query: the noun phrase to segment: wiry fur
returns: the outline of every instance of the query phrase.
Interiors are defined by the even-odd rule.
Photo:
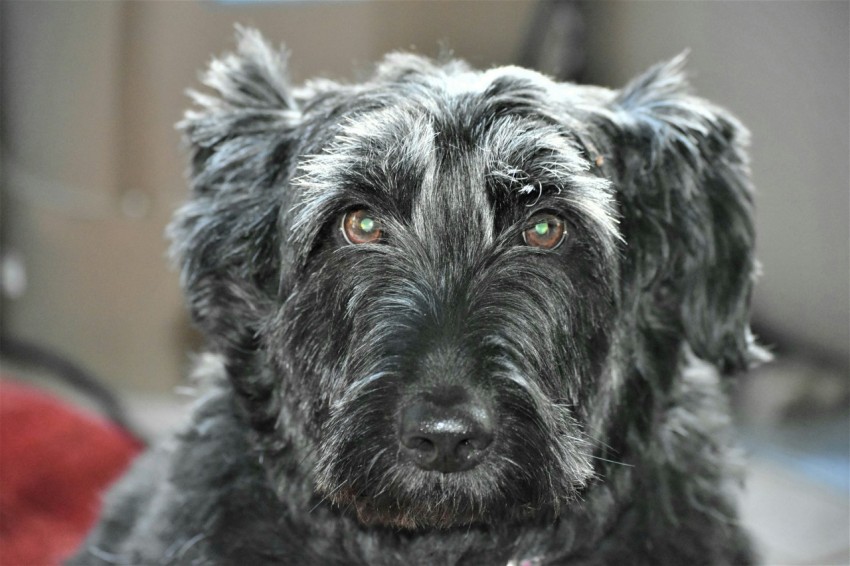
[[[242,30],[238,53],[213,62],[204,80],[214,94],[193,94],[197,104],[181,125],[192,148],[192,199],[178,213],[170,231],[192,317],[223,362],[222,375],[176,438],[144,456],[109,496],[104,516],[73,564],[743,564],[753,560],[748,541],[738,525],[734,493],[738,480],[724,390],[724,376],[743,370],[760,356],[748,330],[747,312],[754,269],[752,207],[742,126],[727,113],[688,93],[680,58],[655,67],[620,91],[556,83],[534,72],[510,67],[477,72],[456,61],[437,63],[414,55],[389,55],[368,81],[353,86],[320,80],[295,89],[286,78],[284,60],[256,32]],[[396,422],[400,405],[432,384],[472,392],[497,409],[499,427],[487,458],[472,470],[451,474],[417,468],[399,454]],[[521,233],[530,212],[551,210],[567,220],[568,240],[554,251],[523,246]],[[365,206],[383,223],[386,238],[377,244],[347,245],[337,232],[341,213]]]

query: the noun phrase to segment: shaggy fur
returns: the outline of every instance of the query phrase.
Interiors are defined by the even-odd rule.
[[[748,330],[748,306],[754,269],[752,207],[743,127],[726,112],[688,93],[680,58],[655,67],[620,91],[557,83],[537,73],[509,66],[478,73],[459,61],[437,62],[409,54],[389,55],[365,83],[350,85],[318,80],[296,89],[287,82],[284,59],[254,31],[241,30],[238,52],[212,62],[204,81],[213,94],[199,94],[181,126],[192,148],[192,199],[178,212],[170,232],[191,314],[223,365],[183,431],[143,457],[109,495],[102,521],[72,564],[485,564],[744,564],[753,561],[749,541],[738,525],[735,492],[739,482],[725,395],[726,377],[744,369],[761,355]],[[399,440],[413,402],[440,393],[443,405],[475,406],[494,433],[472,469],[441,471],[419,466]],[[521,233],[539,210],[563,218],[568,236],[553,250],[526,245]],[[367,209],[380,223],[383,237],[375,243],[352,245],[340,235],[340,217],[353,209]]]

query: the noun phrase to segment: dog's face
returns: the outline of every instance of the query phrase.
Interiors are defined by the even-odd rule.
[[[534,72],[505,67],[480,74],[456,63],[440,66],[412,55],[388,58],[371,81],[353,87],[321,82],[296,91],[286,85],[280,60],[253,32],[245,32],[238,54],[213,64],[207,82],[221,97],[197,97],[202,109],[188,115],[184,126],[194,149],[193,178],[195,197],[179,214],[172,231],[194,317],[228,361],[231,379],[262,440],[271,445],[285,436],[314,480],[318,495],[355,512],[362,522],[405,528],[439,528],[558,514],[599,476],[595,462],[622,421],[619,403],[639,378],[675,364],[682,343],[726,371],[743,366],[747,351],[746,307],[752,263],[748,189],[734,121],[680,91],[676,69],[659,67],[621,93],[557,84]]]
[[[603,362],[615,301],[618,229],[610,182],[594,175],[577,142],[557,123],[543,77],[508,69],[479,76],[423,77],[418,90],[402,81],[388,81],[348,103],[332,140],[298,164],[294,189],[303,193],[287,216],[288,246],[297,250],[304,263],[286,274],[287,296],[270,336],[280,368],[291,363],[300,394],[317,408],[308,418],[320,425],[316,486],[336,502],[355,505],[362,519],[407,526],[445,526],[521,512],[566,501],[592,475],[588,446],[579,424]]]

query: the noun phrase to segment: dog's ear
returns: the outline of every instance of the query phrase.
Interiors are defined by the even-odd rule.
[[[213,92],[209,94],[190,92],[196,105],[177,126],[183,131],[191,152],[190,177],[192,197],[178,212],[169,229],[173,256],[181,270],[181,279],[193,319],[208,336],[215,341],[238,342],[272,297],[277,285],[280,249],[278,229],[279,215],[285,197],[282,185],[291,173],[300,114],[287,77],[283,53],[272,48],[256,30],[237,28],[238,50],[212,61],[202,80]]]
[[[667,331],[681,332],[695,353],[727,374],[744,368],[761,358],[763,352],[754,342],[748,326],[749,304],[755,269],[752,191],[747,158],[744,151],[749,135],[742,125],[726,112],[688,93],[688,86],[683,74],[684,55],[656,66],[624,88],[613,101],[613,144],[618,171],[619,196],[626,249],[625,283],[636,295],[632,299],[641,302],[651,299],[653,307],[642,311],[642,323],[647,326],[662,324]]]

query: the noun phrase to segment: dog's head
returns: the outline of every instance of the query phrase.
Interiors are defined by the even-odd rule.
[[[170,228],[192,315],[214,347],[225,354],[233,387],[262,439],[289,439],[308,468],[320,496],[356,510],[362,522],[408,528],[438,528],[516,519],[565,509],[598,473],[595,459],[618,432],[605,424],[622,421],[619,400],[626,383],[673,369],[684,346],[728,374],[745,366],[751,349],[746,314],[753,270],[750,190],[742,151],[742,128],[724,112],[686,93],[679,60],[654,68],[621,91],[560,84],[534,72],[511,67],[476,72],[457,62],[437,63],[413,55],[389,55],[368,82],[349,86],[321,80],[296,89],[286,79],[284,61],[255,32],[242,30],[238,52],[213,62],[204,81],[216,94],[198,95],[182,126],[191,145],[193,197]]]

